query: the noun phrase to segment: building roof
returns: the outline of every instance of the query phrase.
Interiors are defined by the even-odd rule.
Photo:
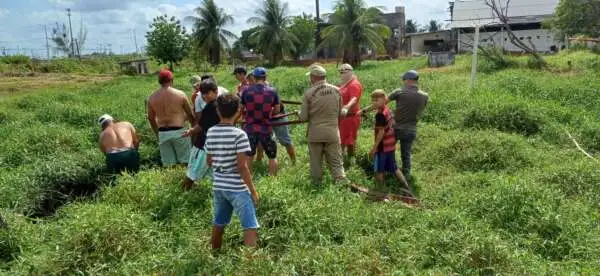
[[[140,59],[131,60],[120,62],[118,63],[121,64],[127,64],[137,62],[145,62],[149,60],[146,58],[142,58]]]
[[[486,5],[484,0],[457,0],[454,4],[453,16],[451,28],[466,28],[478,26],[499,24],[500,23],[491,8]],[[540,22],[544,19],[554,14],[555,10],[560,0],[514,0],[509,2],[507,14],[511,23],[531,23]],[[510,0],[488,0],[491,1],[496,1],[497,4],[504,9],[506,9],[506,3]]]
[[[450,32],[450,30],[438,30],[440,31],[432,32],[428,32],[412,33],[408,33],[404,36],[409,37],[422,36],[426,36],[440,34],[446,34]]]

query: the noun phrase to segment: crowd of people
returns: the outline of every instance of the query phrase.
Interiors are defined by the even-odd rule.
[[[419,74],[415,71],[408,71],[401,76],[405,85],[389,94],[379,88],[371,93],[371,106],[360,109],[363,87],[350,64],[343,64],[339,68],[341,83],[337,86],[327,83],[327,70],[319,64],[312,64],[306,73],[311,85],[304,93],[299,112],[287,113],[276,88],[267,81],[267,69],[258,67],[249,72],[242,66],[235,67],[233,74],[239,83],[234,94],[219,86],[213,75],[193,76],[190,81],[194,91],[190,100],[185,93],[172,87],[173,83],[173,73],[167,70],[161,70],[158,75],[159,88],[147,99],[147,119],[158,140],[160,155],[163,166],[187,166],[187,171],[182,184],[184,189],[191,189],[195,182],[207,177],[212,178],[214,222],[212,241],[213,248],[220,248],[225,227],[229,224],[233,213],[237,214],[244,229],[244,244],[256,247],[258,223],[255,211],[259,201],[259,195],[252,181],[252,164],[267,155],[269,176],[277,175],[279,165],[277,159],[278,143],[285,148],[292,163],[296,162],[296,153],[290,133],[288,115],[297,114],[300,122],[307,123],[307,137],[311,179],[315,185],[322,181],[324,160],[335,182],[344,185],[350,185],[344,169],[352,165],[356,153],[357,139],[362,117],[371,111],[375,111],[373,144],[370,152],[377,182],[383,182],[386,173],[393,175],[406,190],[412,190],[407,180],[411,172],[411,148],[416,137],[418,117],[427,104],[428,95],[418,88]],[[125,121],[115,121],[109,114],[100,116],[98,122],[102,129],[99,139],[100,149],[105,154],[108,169],[114,173],[139,170],[140,160],[138,151],[140,140],[132,124]],[[402,166],[398,167],[395,156],[396,144],[400,144]],[[390,101],[397,103],[394,113],[387,106]],[[184,129],[187,121],[191,128]]]

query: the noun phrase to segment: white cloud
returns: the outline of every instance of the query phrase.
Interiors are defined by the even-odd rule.
[[[10,11],[9,10],[4,8],[0,8],[0,18],[4,17],[9,15]]]

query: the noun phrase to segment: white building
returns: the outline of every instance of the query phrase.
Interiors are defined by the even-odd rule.
[[[480,37],[479,41],[480,45],[495,45],[504,49],[510,52],[522,52],[522,50],[513,45],[508,38],[498,18],[489,6],[485,5],[485,0],[457,0],[454,4],[452,12],[451,27],[455,32],[458,51],[471,51],[474,37],[474,31],[476,26],[480,26]],[[542,28],[542,22],[553,15],[558,4],[559,0],[513,0],[507,5],[507,0],[487,0],[490,1],[495,1],[506,13],[509,19],[510,28],[517,37],[528,45],[533,45],[536,50],[540,52],[549,52],[556,51],[562,48],[564,44],[561,38],[556,38],[551,31]]]

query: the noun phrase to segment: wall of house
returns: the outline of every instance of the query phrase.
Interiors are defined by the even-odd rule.
[[[513,31],[518,38],[526,43],[530,40],[533,44],[538,52],[550,52],[560,50],[564,44],[556,39],[554,35],[549,30],[543,29],[532,29],[530,30],[521,30]],[[496,47],[500,47],[509,52],[522,52],[522,50],[511,43],[505,32],[500,31],[498,32],[481,32],[479,41],[480,45],[495,45]],[[472,47],[474,35],[473,33],[467,33],[459,32],[458,39],[458,48],[459,52],[472,51]]]
[[[450,43],[451,39],[451,31],[442,31],[444,32],[422,33],[424,34],[414,35],[406,38],[409,44],[409,53],[412,55],[419,55],[426,54],[431,50],[430,46],[425,45],[427,40],[442,40],[446,43]]]

